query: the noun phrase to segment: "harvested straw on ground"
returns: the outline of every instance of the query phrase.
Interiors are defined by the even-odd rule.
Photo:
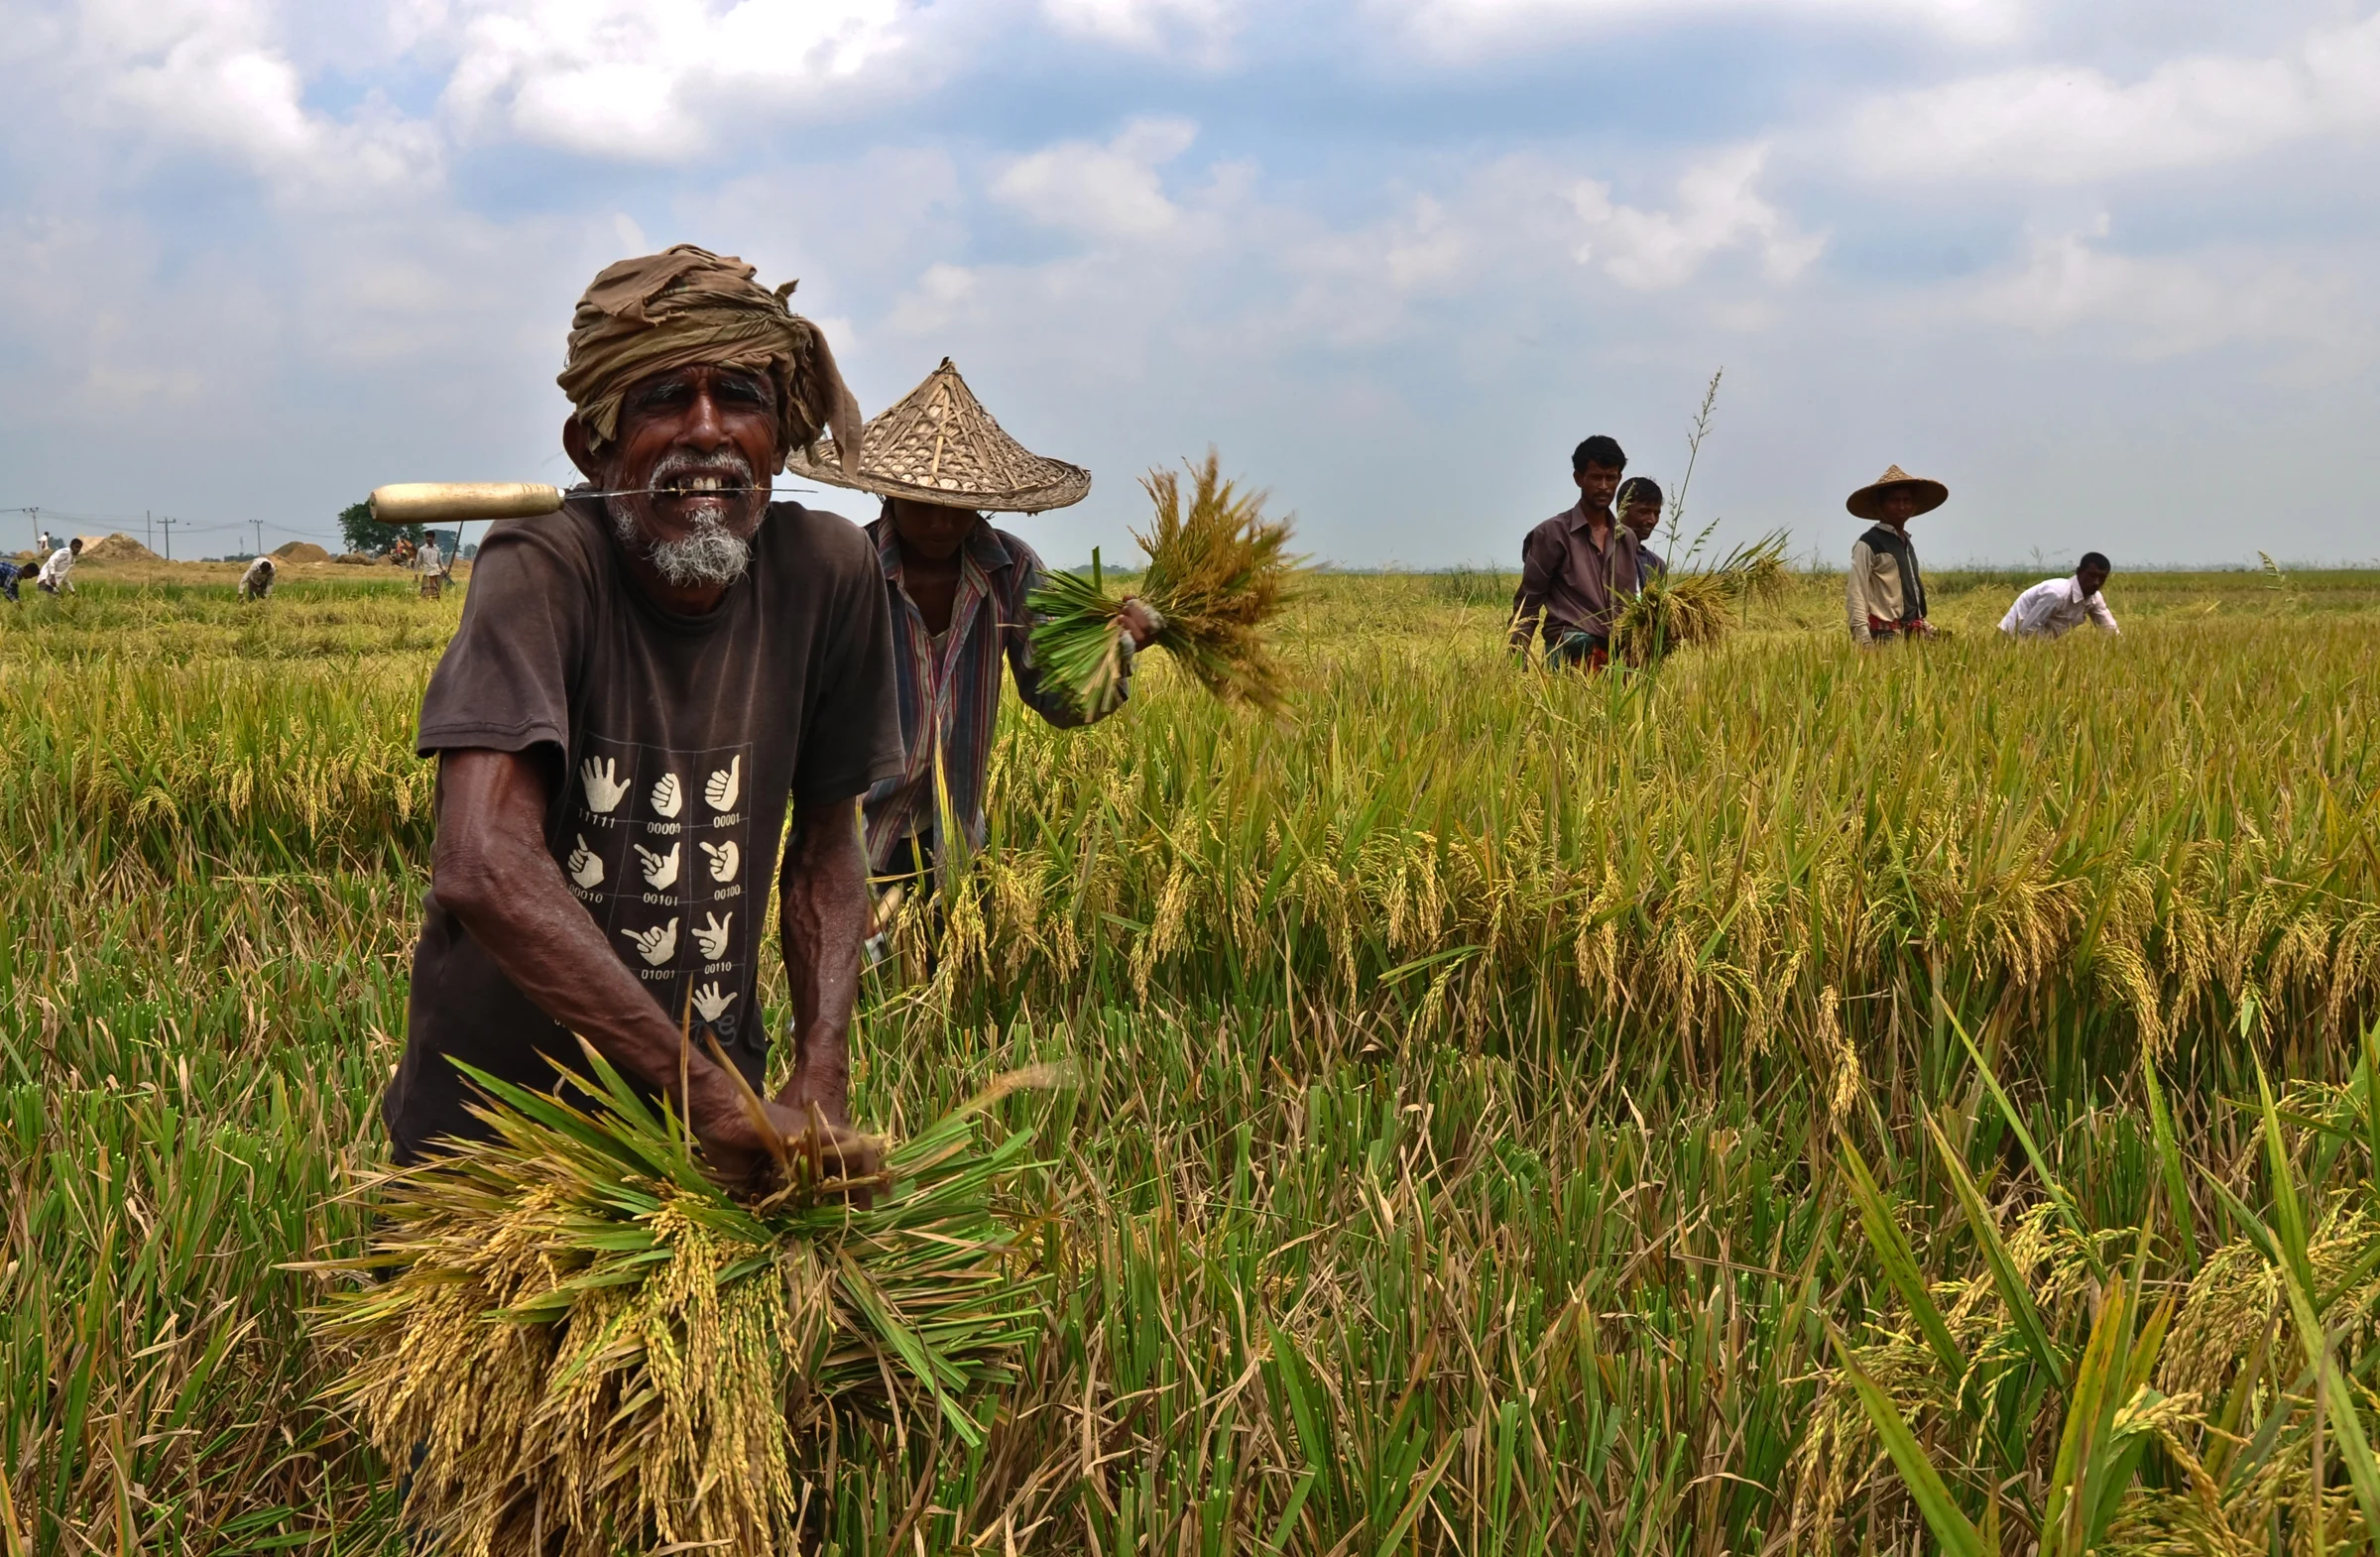
[[[894,1415],[980,1441],[961,1397],[1009,1377],[1014,1351],[1038,1324],[1039,1295],[992,1199],[1029,1143],[1020,1134],[986,1151],[976,1143],[974,1115],[1020,1075],[891,1150],[876,1205],[858,1210],[780,1138],[781,1187],[760,1201],[743,1200],[703,1172],[676,1121],[654,1111],[590,1047],[585,1107],[473,1073],[494,1101],[481,1112],[500,1134],[378,1185],[383,1231],[360,1265],[388,1271],[387,1280],[336,1299],[324,1326],[352,1358],[337,1387],[390,1465],[413,1467],[407,1520],[450,1557],[606,1557],[617,1551],[694,1546],[737,1555],[795,1551],[812,1490],[801,1469],[840,1409]]]
[[[1263,518],[1264,492],[1242,492],[1221,477],[1218,452],[1211,448],[1203,465],[1190,467],[1193,484],[1186,510],[1177,472],[1154,469],[1140,482],[1155,506],[1153,532],[1132,534],[1149,559],[1136,596],[1163,618],[1154,646],[1167,650],[1210,693],[1270,708],[1281,700],[1281,676],[1261,631],[1288,599],[1288,583],[1300,560],[1286,553],[1292,524]],[[1058,571],[1027,602],[1041,620],[1034,629],[1030,645],[1044,675],[1070,690],[1087,713],[1102,714],[1116,705],[1126,650],[1121,598],[1108,595],[1099,576]]]
[[[1779,531],[1733,550],[1711,569],[1657,574],[1637,593],[1626,598],[1615,615],[1610,638],[1612,659],[1631,665],[1645,666],[1678,650],[1718,643],[1735,624],[1741,603],[1775,593],[1785,580],[1785,534]]]

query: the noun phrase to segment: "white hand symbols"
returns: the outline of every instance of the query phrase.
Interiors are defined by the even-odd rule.
[[[711,878],[714,882],[729,883],[734,881],[740,864],[740,850],[733,840],[717,845],[698,840],[699,846],[708,858]]]
[[[723,919],[714,914],[706,914],[706,924],[694,928],[692,932],[705,960],[716,960],[723,956],[729,943],[733,914],[731,910]]]
[[[622,935],[630,938],[648,964],[656,967],[669,961],[675,954],[678,919],[673,917],[663,926],[656,926],[643,931],[621,930]]]
[[[693,1005],[695,1011],[705,1022],[715,1022],[738,996],[732,992],[723,994],[716,981],[697,988],[693,994]]]
[[[641,868],[647,884],[654,890],[665,890],[674,884],[678,876],[681,846],[674,843],[665,855],[651,851],[640,845],[632,845],[641,860]]]
[[[582,784],[589,809],[598,814],[608,813],[616,807],[630,785],[616,778],[616,762],[611,758],[598,759],[590,757],[581,762]]]
[[[574,883],[582,889],[592,889],[601,884],[605,876],[605,868],[602,861],[590,851],[582,834],[576,837],[576,847],[569,857],[566,866],[567,871]]]
[[[682,806],[683,793],[675,773],[666,773],[653,787],[650,794],[651,803],[655,812],[665,818],[676,818]]]
[[[727,769],[712,771],[705,787],[705,799],[714,811],[727,812],[733,810],[740,793],[740,754],[737,754]]]

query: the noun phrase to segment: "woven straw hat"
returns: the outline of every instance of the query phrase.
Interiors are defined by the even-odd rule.
[[[916,389],[864,426],[856,473],[846,476],[832,438],[822,438],[811,453],[789,456],[785,469],[794,474],[887,497],[908,498],[957,508],[1027,513],[1063,507],[1080,501],[1090,492],[1091,476],[1084,468],[1029,452],[1003,430],[970,390],[947,357]]]
[[[1875,482],[1852,493],[1845,501],[1846,511],[1856,517],[1876,522],[1881,517],[1876,505],[1879,498],[1889,489],[1902,488],[1914,490],[1921,500],[1916,512],[1925,513],[1941,506],[1948,498],[1948,487],[1939,481],[1911,476],[1894,463]]]

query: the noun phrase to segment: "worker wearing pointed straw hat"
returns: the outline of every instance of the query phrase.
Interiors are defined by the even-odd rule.
[[[912,392],[864,425],[856,469],[847,469],[832,438],[788,460],[788,472],[875,494],[883,500],[879,519],[865,527],[877,549],[893,619],[897,702],[905,755],[904,772],[873,785],[864,798],[866,847],[880,886],[929,880],[937,865],[951,870],[984,840],[986,779],[1005,664],[1023,702],[1052,725],[1071,728],[1091,720],[1061,688],[1044,685],[1028,645],[1035,618],[1024,603],[1046,576],[1042,560],[1026,541],[990,524],[986,511],[1036,513],[1081,502],[1092,484],[1086,469],[1025,450],[999,425],[946,357]],[[1122,619],[1134,648],[1152,641],[1161,624],[1142,603],[1128,600]]]
[[[1890,643],[1906,637],[1931,637],[1937,631],[1928,623],[1926,593],[1918,558],[1905,527],[1910,519],[1940,507],[1948,498],[1948,488],[1939,481],[1911,476],[1895,464],[1874,482],[1853,492],[1846,500],[1846,511],[1874,523],[1854,543],[1846,583],[1846,614],[1853,641],[1865,645]]]

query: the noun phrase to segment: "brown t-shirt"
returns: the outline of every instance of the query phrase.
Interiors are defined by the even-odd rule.
[[[420,756],[457,749],[537,750],[551,761],[545,841],[571,890],[673,1023],[689,1011],[698,1053],[709,1032],[757,1085],[770,1040],[757,1008],[756,963],[789,796],[803,807],[847,802],[901,767],[887,597],[875,548],[851,522],[792,503],[773,504],[754,540],[750,569],[705,616],[679,616],[654,605],[634,582],[599,502],[575,497],[556,516],[494,525],[480,548],[461,625],[428,683],[416,743]],[[398,1161],[415,1161],[436,1138],[487,1134],[465,1110],[475,1093],[447,1056],[542,1091],[555,1079],[547,1057],[582,1064],[574,1037],[510,982],[433,893],[427,895],[410,1001],[407,1049],[382,1106]]]

